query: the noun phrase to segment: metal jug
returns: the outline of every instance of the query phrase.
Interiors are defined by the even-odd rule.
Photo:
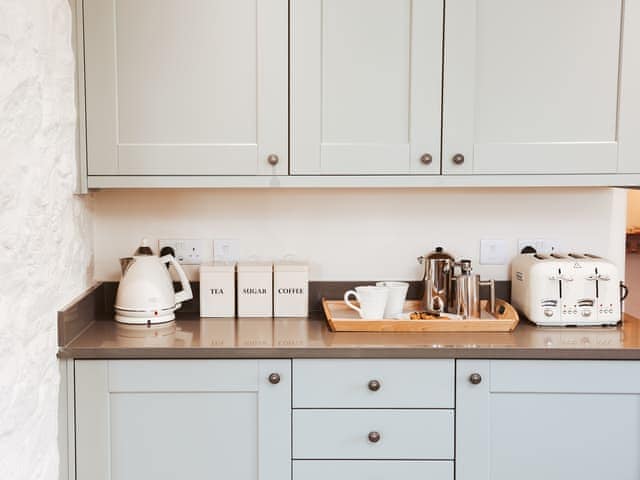
[[[495,285],[494,280],[480,281],[480,275],[476,275],[472,274],[471,260],[462,260],[455,265],[460,267],[460,274],[455,276],[454,280],[456,293],[455,308],[455,313],[459,315],[464,319],[471,318],[481,318],[480,297],[480,287],[485,285],[490,287],[490,311],[492,314],[495,310]]]
[[[449,312],[453,310],[454,300],[452,292],[452,278],[455,261],[451,255],[443,251],[443,247],[436,247],[434,251],[425,256],[418,257],[418,262],[425,265],[424,276],[425,289],[423,300],[424,308],[428,311],[439,313]]]

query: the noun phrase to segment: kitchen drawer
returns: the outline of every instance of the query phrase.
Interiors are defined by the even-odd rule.
[[[294,410],[293,423],[293,455],[295,459],[410,459],[441,460],[453,459],[454,443],[454,410],[308,410]],[[372,442],[369,438],[370,432],[377,432],[381,436],[378,442]]]
[[[399,359],[395,360],[373,360],[329,359],[309,360],[293,360],[293,408],[454,408],[454,361],[446,359],[430,360]],[[375,390],[370,388],[371,381],[379,382],[379,389]]]
[[[406,480],[453,480],[454,475],[453,461],[357,461],[335,460],[299,460],[294,462],[293,475],[293,480],[387,480],[391,479]]]

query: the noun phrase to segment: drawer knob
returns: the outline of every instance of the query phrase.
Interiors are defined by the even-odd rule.
[[[482,379],[481,375],[477,373],[472,373],[469,378],[470,383],[474,384],[472,385],[477,385],[481,383]]]
[[[374,379],[368,382],[368,386],[369,390],[374,392],[379,390],[381,388],[381,384],[380,381]]]
[[[459,153],[457,154],[455,154],[452,158],[453,163],[457,165],[460,165],[464,163],[465,159],[464,155]]]
[[[270,154],[267,158],[268,163],[273,166],[277,165],[279,161],[279,159],[278,155],[274,154]]]
[[[369,432],[368,437],[369,442],[374,443],[376,443],[380,441],[381,437],[380,433],[376,431],[371,431],[373,432]]]
[[[425,165],[428,165],[432,163],[433,158],[431,154],[427,153],[424,153],[420,158],[421,162]]]
[[[280,374],[276,373],[271,373],[268,378],[269,382],[274,385],[279,383],[281,379]]]

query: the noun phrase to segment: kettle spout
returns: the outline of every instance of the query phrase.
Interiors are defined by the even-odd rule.
[[[120,263],[122,275],[124,276],[129,268],[135,261],[136,260],[132,257],[127,257],[123,258],[120,258]]]

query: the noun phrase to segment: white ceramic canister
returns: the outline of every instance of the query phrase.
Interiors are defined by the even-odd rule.
[[[202,264],[200,268],[200,317],[235,317],[235,262],[214,262],[207,264]]]
[[[237,263],[237,295],[238,317],[269,317],[273,316],[273,265],[271,262],[249,261],[246,261]]]
[[[307,317],[309,297],[308,288],[308,276],[309,268],[307,263],[296,261],[285,261],[287,260],[274,263],[274,316],[279,317]]]

